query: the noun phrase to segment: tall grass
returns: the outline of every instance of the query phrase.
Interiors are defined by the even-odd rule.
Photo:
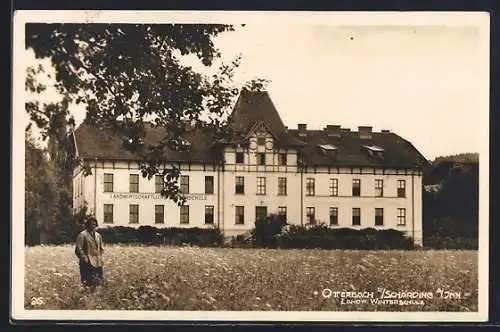
[[[73,246],[26,247],[25,302],[26,309],[150,310],[253,310],[350,311],[354,310],[377,311],[477,311],[477,251],[350,251],[240,249],[114,245],[105,248],[105,286],[91,295],[80,287],[78,267]],[[327,288],[336,291],[373,291],[377,297],[377,288],[385,288],[392,291],[408,291],[435,292],[439,289],[460,293],[461,299],[444,299],[435,297],[421,305],[376,305],[369,303],[354,305],[343,305],[339,299],[322,297],[322,290]]]

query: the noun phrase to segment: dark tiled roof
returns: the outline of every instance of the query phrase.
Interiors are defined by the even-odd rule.
[[[85,159],[92,159],[96,158],[100,159],[119,160],[140,160],[141,157],[129,151],[122,146],[122,141],[120,137],[108,131],[100,129],[90,125],[82,124],[75,131],[75,140],[79,156]],[[213,140],[211,134],[205,131],[199,130],[193,130],[185,133],[183,136],[191,145],[190,151],[181,152],[170,150],[164,151],[169,161],[196,161],[215,162],[220,159],[218,152],[212,146]],[[164,128],[147,126],[144,142],[146,147],[160,141],[164,135]]]
[[[368,166],[412,168],[417,167],[426,167],[429,163],[412,144],[394,133],[383,133],[373,132],[370,139],[361,139],[358,132],[348,131],[343,131],[340,137],[334,137],[328,136],[326,131],[322,130],[306,130],[307,136],[304,138],[298,136],[298,130],[289,130],[289,134],[297,138],[301,138],[307,145],[302,149],[304,161],[306,165],[318,166],[322,165],[329,166]],[[336,154],[333,157],[326,154],[317,146],[321,144],[331,144],[337,148]],[[372,156],[364,146],[374,145],[384,149],[382,157]]]
[[[341,130],[341,137],[329,136],[325,130],[307,130],[305,138],[298,135],[298,130],[287,130],[282,121],[267,92],[250,92],[243,89],[229,119],[231,128],[235,131],[235,135],[230,139],[219,141],[223,144],[246,143],[243,139],[257,122],[262,121],[277,139],[275,146],[280,147],[298,147],[302,152],[305,165],[318,166],[349,166],[358,167],[367,166],[411,168],[428,166],[428,162],[412,144],[394,133],[386,132],[373,132],[368,139],[360,138],[358,132]],[[91,126],[83,124],[75,130],[75,139],[79,155],[86,159],[139,160],[138,156],[126,150],[122,145],[122,140],[117,136]],[[191,143],[191,148],[189,152],[166,151],[167,159],[173,161],[196,161],[215,162],[223,159],[220,150],[214,148],[213,136],[208,132],[197,129],[187,132],[183,137]],[[146,127],[145,146],[158,141],[163,137],[164,128]],[[363,145],[375,145],[384,149],[383,157],[371,156]],[[337,149],[336,154],[332,156],[326,154],[317,146],[321,144],[333,144]]]
[[[253,92],[243,89],[230,116],[230,126],[237,134],[246,135],[251,127],[257,122],[260,121],[264,122],[273,135],[279,140],[285,136],[286,136],[286,129],[278,113],[267,92],[263,91],[257,92]]]

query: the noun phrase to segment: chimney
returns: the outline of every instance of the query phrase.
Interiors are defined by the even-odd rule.
[[[372,127],[370,126],[359,126],[358,129],[359,137],[362,139],[371,139],[372,135]]]
[[[298,124],[298,135],[302,137],[308,136],[307,135],[306,130],[307,128],[307,124]]]
[[[340,137],[340,125],[327,125],[325,128],[326,133],[327,131],[327,136],[332,137]]]

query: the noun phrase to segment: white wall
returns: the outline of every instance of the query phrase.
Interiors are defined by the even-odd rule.
[[[255,172],[227,171],[223,173],[224,193],[224,229],[229,234],[236,234],[251,230],[255,225],[255,212],[256,206],[266,206],[268,214],[277,213],[280,206],[285,206],[287,209],[287,218],[290,223],[300,224],[300,174],[291,172],[287,173],[281,172],[273,172],[263,173]],[[245,222],[243,225],[235,224],[235,206],[245,206]],[[235,194],[235,180],[236,176],[243,176],[245,180],[245,195]],[[287,196],[282,196],[278,195],[278,177],[283,177],[287,178]],[[257,177],[266,177],[266,195],[257,195]]]
[[[213,227],[205,222],[205,205],[214,205],[214,224],[217,224],[217,174],[213,171],[203,171],[203,167],[193,166],[191,171],[183,171],[181,174],[190,176],[188,201],[184,204],[189,206],[189,224],[180,224],[180,210],[176,203],[155,193],[155,182],[154,177],[149,180],[143,177],[136,164],[129,165],[125,162],[115,162],[114,166],[104,163],[105,168],[99,168],[103,164],[98,162],[98,169],[92,168],[93,175],[87,177],[87,183],[91,189],[86,192],[90,200],[89,205],[93,207],[93,184],[95,173],[97,177],[96,201],[97,205],[95,214],[102,226],[123,226],[136,227],[147,225],[161,227]],[[129,204],[139,204],[139,224],[129,223]],[[139,193],[129,193],[129,178],[130,174],[139,174]],[[113,224],[104,224],[104,204],[113,204]],[[155,224],[155,205],[164,205],[165,220],[163,224]],[[104,173],[113,174],[113,192],[104,192]],[[205,194],[205,176],[214,176],[214,194]]]
[[[414,234],[416,243],[422,243],[422,175],[413,175],[401,170],[378,170],[364,169],[335,168],[330,170],[326,168],[308,169],[308,173],[303,174],[303,203],[301,207],[301,174],[296,171],[296,153],[289,153],[287,166],[277,166],[277,158],[275,165],[260,166],[246,162],[242,165],[234,165],[234,149],[228,149],[225,157],[226,164],[219,180],[217,170],[213,166],[191,165],[182,165],[182,175],[190,175],[190,193],[200,195],[191,195],[186,205],[190,206],[190,224],[180,224],[180,214],[178,206],[171,201],[154,194],[155,187],[154,177],[150,180],[142,177],[137,164],[125,162],[97,162],[97,169],[92,167],[93,174],[83,178],[83,195],[74,198],[74,204],[79,206],[86,200],[92,214],[94,207],[94,180],[97,185],[96,192],[97,209],[95,213],[102,226],[126,226],[137,227],[143,225],[162,227],[213,227],[204,223],[205,205],[214,205],[214,225],[219,225],[227,237],[251,230],[254,226],[256,206],[266,206],[268,213],[276,213],[279,206],[286,206],[288,221],[294,224],[307,223],[306,207],[310,206],[315,207],[316,220],[329,223],[329,207],[338,207],[339,223],[337,227],[353,227],[357,228],[374,227],[375,208],[384,208],[384,225],[375,227],[381,229],[393,228],[406,232],[410,237]],[[129,174],[139,174],[139,197],[129,197]],[[114,223],[109,225],[103,223],[103,204],[114,204]],[[154,224],[154,204],[165,204],[165,224]],[[104,173],[114,173],[114,193],[104,193]],[[129,204],[139,204],[139,224],[129,224]],[[242,226],[235,223],[235,209],[237,205],[245,206],[245,222]],[[235,194],[235,176],[243,176],[245,180],[245,195]],[[214,195],[205,195],[205,176],[214,176]],[[287,177],[287,196],[278,196],[278,177]],[[338,178],[338,197],[329,197],[329,178]],[[400,178],[406,180],[406,198],[397,198],[397,182]],[[266,177],[266,195],[257,195],[257,176]],[[306,196],[306,180],[309,176],[315,179],[315,196]],[[352,179],[361,179],[361,197],[352,197]],[[384,179],[384,197],[375,197],[375,179]],[[352,208],[361,208],[361,226],[352,226]],[[406,208],[406,226],[397,225],[397,208]],[[82,178],[82,173],[77,173],[74,179],[74,184]],[[218,181],[222,188],[218,198]],[[271,150],[268,155],[275,155],[277,151]]]

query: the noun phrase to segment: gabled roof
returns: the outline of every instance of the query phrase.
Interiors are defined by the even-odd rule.
[[[271,132],[272,135],[278,140],[282,139],[286,134],[286,129],[275,107],[270,98],[269,94],[265,91],[251,91],[244,89],[241,92],[233,110],[230,116],[230,126],[235,133],[241,135],[245,136],[256,122],[262,121]]]
[[[79,157],[86,159],[129,160],[140,160],[140,156],[129,151],[122,146],[122,139],[117,135],[109,131],[100,129],[94,126],[86,124],[81,124],[74,132],[75,141]],[[190,143],[190,147],[189,151],[180,152],[167,149],[165,151],[165,156],[171,161],[186,161],[215,162],[221,159],[218,151],[212,149],[213,135],[205,130],[197,129],[184,133],[183,138]],[[144,139],[144,147],[159,142],[165,134],[164,128],[146,125],[146,135]]]
[[[302,152],[305,165],[316,166],[346,166],[361,167],[365,166],[380,167],[409,168],[424,167],[428,166],[428,162],[412,144],[394,133],[383,133],[373,132],[370,139],[359,138],[359,132],[347,131],[343,132],[339,137],[329,136],[325,130],[307,130],[304,140],[305,145],[302,149]],[[323,145],[332,145],[336,147],[336,152],[334,158],[324,153],[317,147]],[[370,154],[365,146],[376,146],[383,149],[383,153],[381,157]],[[289,130],[289,134],[298,138],[298,130]]]

